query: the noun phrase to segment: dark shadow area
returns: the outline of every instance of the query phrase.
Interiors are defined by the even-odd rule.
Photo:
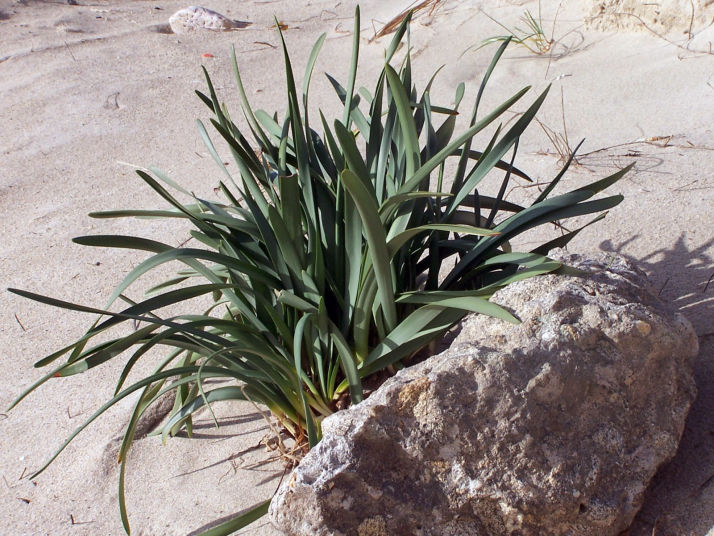
[[[156,24],[148,27],[149,30],[156,33],[167,34],[173,34],[173,32],[169,24],[167,23],[159,23],[161,24]]]
[[[219,418],[218,423],[219,427],[237,425],[249,423],[261,420],[263,418],[261,414],[256,412],[229,418]],[[194,423],[193,430],[197,430],[216,429],[215,423],[211,420]]]
[[[624,253],[629,243],[636,241],[638,236],[616,246],[609,241],[599,244],[603,250],[621,254],[645,271],[662,299],[671,304],[691,321],[698,336],[700,348],[694,370],[698,394],[688,416],[684,432],[676,456],[656,474],[647,491],[644,504],[628,532],[629,536],[674,535],[706,536],[714,525],[714,260],[709,252],[714,245],[714,238],[696,247],[689,247],[684,233],[673,246],[657,250],[642,258],[633,258]]]
[[[289,473],[289,469],[287,468],[282,470],[276,471],[268,471],[260,470],[266,473],[266,475],[263,479],[258,482],[258,485],[266,484],[279,478],[281,479],[276,486],[276,492],[279,487],[283,477]],[[257,470],[256,468],[251,470]]]
[[[222,434],[218,433],[192,433],[190,439],[203,440],[227,440],[233,438],[251,434],[268,429],[265,427],[260,427],[237,433],[226,433]],[[186,439],[189,438],[188,434],[184,431],[181,431],[174,436]]]
[[[263,417],[259,413],[255,412],[249,414],[237,416],[230,418],[218,418],[218,429],[215,424],[210,418],[207,420],[202,420],[193,424],[193,431],[191,435],[191,439],[226,439],[251,434],[266,428],[263,422],[258,428],[253,428],[236,433],[237,432],[220,433],[221,428],[240,425],[262,421]],[[175,436],[185,438],[189,437],[186,431],[182,430]]]

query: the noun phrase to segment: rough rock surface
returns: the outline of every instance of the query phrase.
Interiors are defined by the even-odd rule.
[[[173,32],[179,34],[188,33],[201,30],[224,31],[235,29],[235,23],[230,19],[216,12],[209,9],[197,6],[191,6],[187,8],[179,10],[170,17],[169,22],[171,28]]]
[[[697,337],[687,319],[671,311],[653,294],[643,274],[620,258],[606,257],[591,260],[560,253],[556,257],[591,274],[587,278],[550,275],[515,283],[492,298],[517,314],[523,323],[517,326],[482,316],[470,316],[448,351],[398,373],[362,403],[328,418],[323,423],[323,438],[278,490],[269,512],[274,525],[289,535],[438,535],[445,536],[542,535],[615,536],[628,527],[640,506],[645,488],[659,466],[675,455],[689,407],[696,395],[691,366],[698,351]]]

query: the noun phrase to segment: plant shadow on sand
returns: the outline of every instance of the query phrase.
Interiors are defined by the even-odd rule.
[[[249,512],[251,508],[248,508],[222,517],[215,520],[194,530],[187,534],[187,536],[198,536],[208,530],[215,528],[237,516]],[[265,525],[268,525],[268,521],[264,519],[261,523],[256,523],[255,525],[251,525],[251,528],[255,527],[257,529]]]
[[[714,425],[714,329],[714,260],[709,252],[714,244],[714,238],[691,249],[687,245],[686,235],[682,234],[672,247],[655,251],[638,259],[621,252],[639,237],[634,237],[616,246],[608,240],[599,244],[602,250],[620,254],[633,262],[646,272],[660,296],[682,312],[693,324],[699,340],[700,352],[695,365],[695,376],[698,394],[688,416],[680,445],[675,458],[659,470],[647,490],[644,505],[628,532],[628,536],[650,536],[656,534],[678,534],[696,536],[706,536],[714,524]]]

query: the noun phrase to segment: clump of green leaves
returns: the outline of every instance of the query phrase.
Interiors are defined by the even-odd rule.
[[[288,106],[285,118],[250,108],[234,54],[235,77],[249,133],[242,132],[218,98],[206,72],[208,93],[197,93],[214,115],[211,125],[229,146],[239,173],[229,173],[201,122],[197,123],[207,146],[226,178],[219,185],[221,200],[208,200],[191,195],[159,171],[136,173],[170,205],[167,209],[114,211],[91,214],[95,218],[140,217],[185,219],[195,227],[190,233],[200,247],[176,247],[140,237],[109,235],[79,237],[75,242],[89,246],[129,248],[151,253],[117,287],[102,310],[18,290],[11,291],[50,305],[100,315],[90,329],[78,340],[36,363],[43,368],[69,355],[14,402],[50,379],[85,372],[124,354],[128,356],[113,397],[83,424],[64,444],[115,403],[136,391],[140,395],[120,448],[120,508],[124,527],[129,530],[123,490],[126,459],[142,414],[165,393],[173,392],[177,403],[160,431],[165,437],[191,427],[193,413],[218,401],[249,400],[265,405],[297,444],[312,448],[321,438],[321,421],[346,402],[359,403],[364,397],[363,380],[403,367],[414,354],[446,332],[471,311],[517,323],[514,315],[488,300],[495,291],[515,281],[560,269],[561,265],[545,256],[551,248],[564,246],[580,229],[556,237],[531,251],[513,252],[509,241],[535,227],[569,218],[606,211],[623,200],[619,195],[592,200],[595,195],[621,178],[627,170],[562,195],[551,195],[573,158],[528,207],[505,200],[508,185],[515,180],[531,181],[514,163],[519,139],[547,96],[544,90],[506,132],[496,126],[484,150],[473,149],[471,140],[527,94],[524,88],[485,115],[479,114],[481,98],[493,70],[509,42],[503,42],[485,73],[468,123],[462,134],[453,134],[465,86],[457,87],[453,107],[432,103],[432,78],[420,94],[412,83],[412,64],[408,53],[397,69],[390,64],[409,27],[407,16],[387,48],[385,63],[373,91],[355,90],[359,45],[359,13],[357,9],[352,61],[346,86],[329,78],[344,106],[343,116],[331,122],[320,113],[318,128],[308,115],[309,83],[325,35],[318,40],[308,59],[302,90],[296,87],[290,59],[283,40]],[[137,279],[163,264],[176,261],[186,266],[175,277],[156,286],[145,300],[133,302],[124,293]],[[168,351],[153,373],[128,386],[125,381],[137,363],[158,347]],[[207,310],[164,317],[160,310],[203,296],[213,296]],[[212,530],[211,534],[227,534],[265,512],[267,502],[250,512]],[[496,196],[479,194],[481,180],[500,176]],[[141,322],[131,333],[108,338],[111,329],[130,322]],[[110,309],[119,298],[130,304],[117,312]],[[206,380],[219,378],[230,382],[206,384]],[[446,173],[450,159],[455,171]]]

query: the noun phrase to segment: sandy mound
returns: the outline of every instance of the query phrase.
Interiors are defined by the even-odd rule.
[[[656,2],[645,2],[638,0],[595,0],[593,4],[590,15],[586,20],[588,26],[598,30],[609,31],[621,29],[651,31],[663,34],[680,35],[684,34],[690,38],[695,34],[711,26],[714,22],[714,0],[663,0]]]

